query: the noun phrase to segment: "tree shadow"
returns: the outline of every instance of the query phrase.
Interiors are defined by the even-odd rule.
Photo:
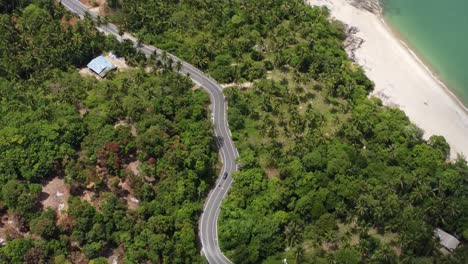
[[[44,201],[48,198],[49,198],[50,195],[49,194],[45,192],[41,192],[38,197],[39,202],[43,202]]]
[[[223,147],[224,145],[224,138],[220,136],[214,136],[214,141],[215,141],[217,146],[219,149]]]

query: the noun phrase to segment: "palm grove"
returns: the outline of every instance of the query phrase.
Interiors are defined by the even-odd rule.
[[[253,88],[243,90],[236,86],[225,90],[229,103],[229,122],[240,153],[241,172],[235,175],[234,185],[222,209],[219,231],[221,247],[235,263],[278,263],[286,256],[290,262],[319,263],[333,261],[337,263],[392,263],[401,262],[430,263],[437,261],[450,263],[467,261],[464,246],[451,256],[442,256],[433,235],[434,227],[440,227],[467,239],[467,165],[462,157],[450,164],[446,160],[450,148],[442,137],[434,136],[427,141],[422,139],[422,132],[399,110],[382,106],[380,100],[366,98],[373,86],[360,69],[348,59],[343,49],[344,27],[339,22],[330,21],[327,10],[309,7],[304,1],[263,0],[253,1],[201,1],[123,1],[115,6],[113,19],[126,29],[134,32],[143,40],[175,53],[204,70],[220,82],[254,82]]]
[[[222,250],[236,263],[277,263],[286,257],[289,263],[466,263],[467,251],[463,246],[447,257],[440,253],[432,232],[437,226],[464,239],[468,239],[467,165],[462,157],[451,163],[446,161],[450,148],[442,137],[434,136],[425,141],[420,130],[399,110],[382,106],[380,100],[367,97],[373,86],[360,69],[348,59],[342,45],[345,36],[342,24],[329,20],[328,10],[309,7],[301,0],[213,1],[138,0],[134,1],[108,1],[108,20],[118,23],[121,28],[135,33],[139,39],[174,53],[205,71],[222,83],[254,82],[252,89],[242,89],[235,86],[224,90],[229,102],[229,123],[240,154],[241,171],[234,175],[234,185],[222,209],[219,226],[219,237]],[[217,161],[206,110],[208,97],[200,91],[190,91],[191,83],[164,67],[164,58],[157,64],[162,71],[119,73],[102,82],[80,77],[74,70],[105,49],[123,55],[136,66],[145,64],[142,55],[134,51],[129,43],[120,44],[94,30],[90,19],[69,26],[71,17],[51,1],[38,0],[30,7],[28,1],[2,1],[0,56],[2,112],[0,178],[2,186],[1,208],[20,217],[25,228],[35,235],[10,240],[0,251],[0,259],[5,262],[18,263],[31,261],[65,263],[79,258],[103,263],[109,251],[120,246],[125,252],[125,263],[186,263],[203,262],[196,239],[198,219],[205,195],[215,175]],[[54,211],[41,209],[37,203],[41,180],[62,173],[73,190],[66,219],[57,218]],[[138,210],[129,210],[123,202],[116,181],[128,179],[142,203]],[[90,181],[100,201],[97,207],[78,199]],[[125,173],[124,166],[139,159],[143,177]],[[139,133],[133,135],[129,126],[114,127],[122,119],[132,123]],[[104,168],[105,173],[96,173],[96,166]],[[88,109],[83,117],[78,109]]]

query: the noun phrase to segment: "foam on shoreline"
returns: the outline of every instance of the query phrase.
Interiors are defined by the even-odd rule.
[[[431,69],[425,61],[411,48],[409,44],[408,44],[399,36],[398,32],[389,25],[382,16],[379,16],[381,22],[388,30],[394,34],[396,38],[400,41],[401,45],[404,46],[413,57],[427,72],[429,74],[433,77],[435,81],[437,81],[440,86],[444,88],[445,92],[455,101],[464,112],[468,115],[468,107],[464,105],[464,104],[448,86],[443,82],[441,77],[436,74],[433,69]]]
[[[468,110],[455,95],[405,42],[399,38],[397,33],[390,27],[378,12],[372,13],[357,7],[348,0],[308,0],[310,5],[326,6],[331,12],[332,17],[360,30],[355,34],[365,42],[354,53],[357,63],[361,65],[370,79],[375,83],[374,95],[381,98],[386,105],[396,105],[406,113],[412,122],[424,130],[426,139],[435,134],[444,136],[451,147],[451,159],[456,158],[456,153],[463,153],[468,154]]]

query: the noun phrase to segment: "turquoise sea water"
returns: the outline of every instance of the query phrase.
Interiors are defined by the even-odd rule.
[[[381,0],[384,2],[385,18],[389,24],[405,41],[426,63],[457,96],[468,107],[468,0]]]

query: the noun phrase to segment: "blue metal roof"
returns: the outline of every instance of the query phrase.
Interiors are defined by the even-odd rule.
[[[110,70],[115,68],[115,67],[112,63],[107,60],[102,56],[99,56],[95,58],[90,62],[87,65],[88,68],[100,75]]]

